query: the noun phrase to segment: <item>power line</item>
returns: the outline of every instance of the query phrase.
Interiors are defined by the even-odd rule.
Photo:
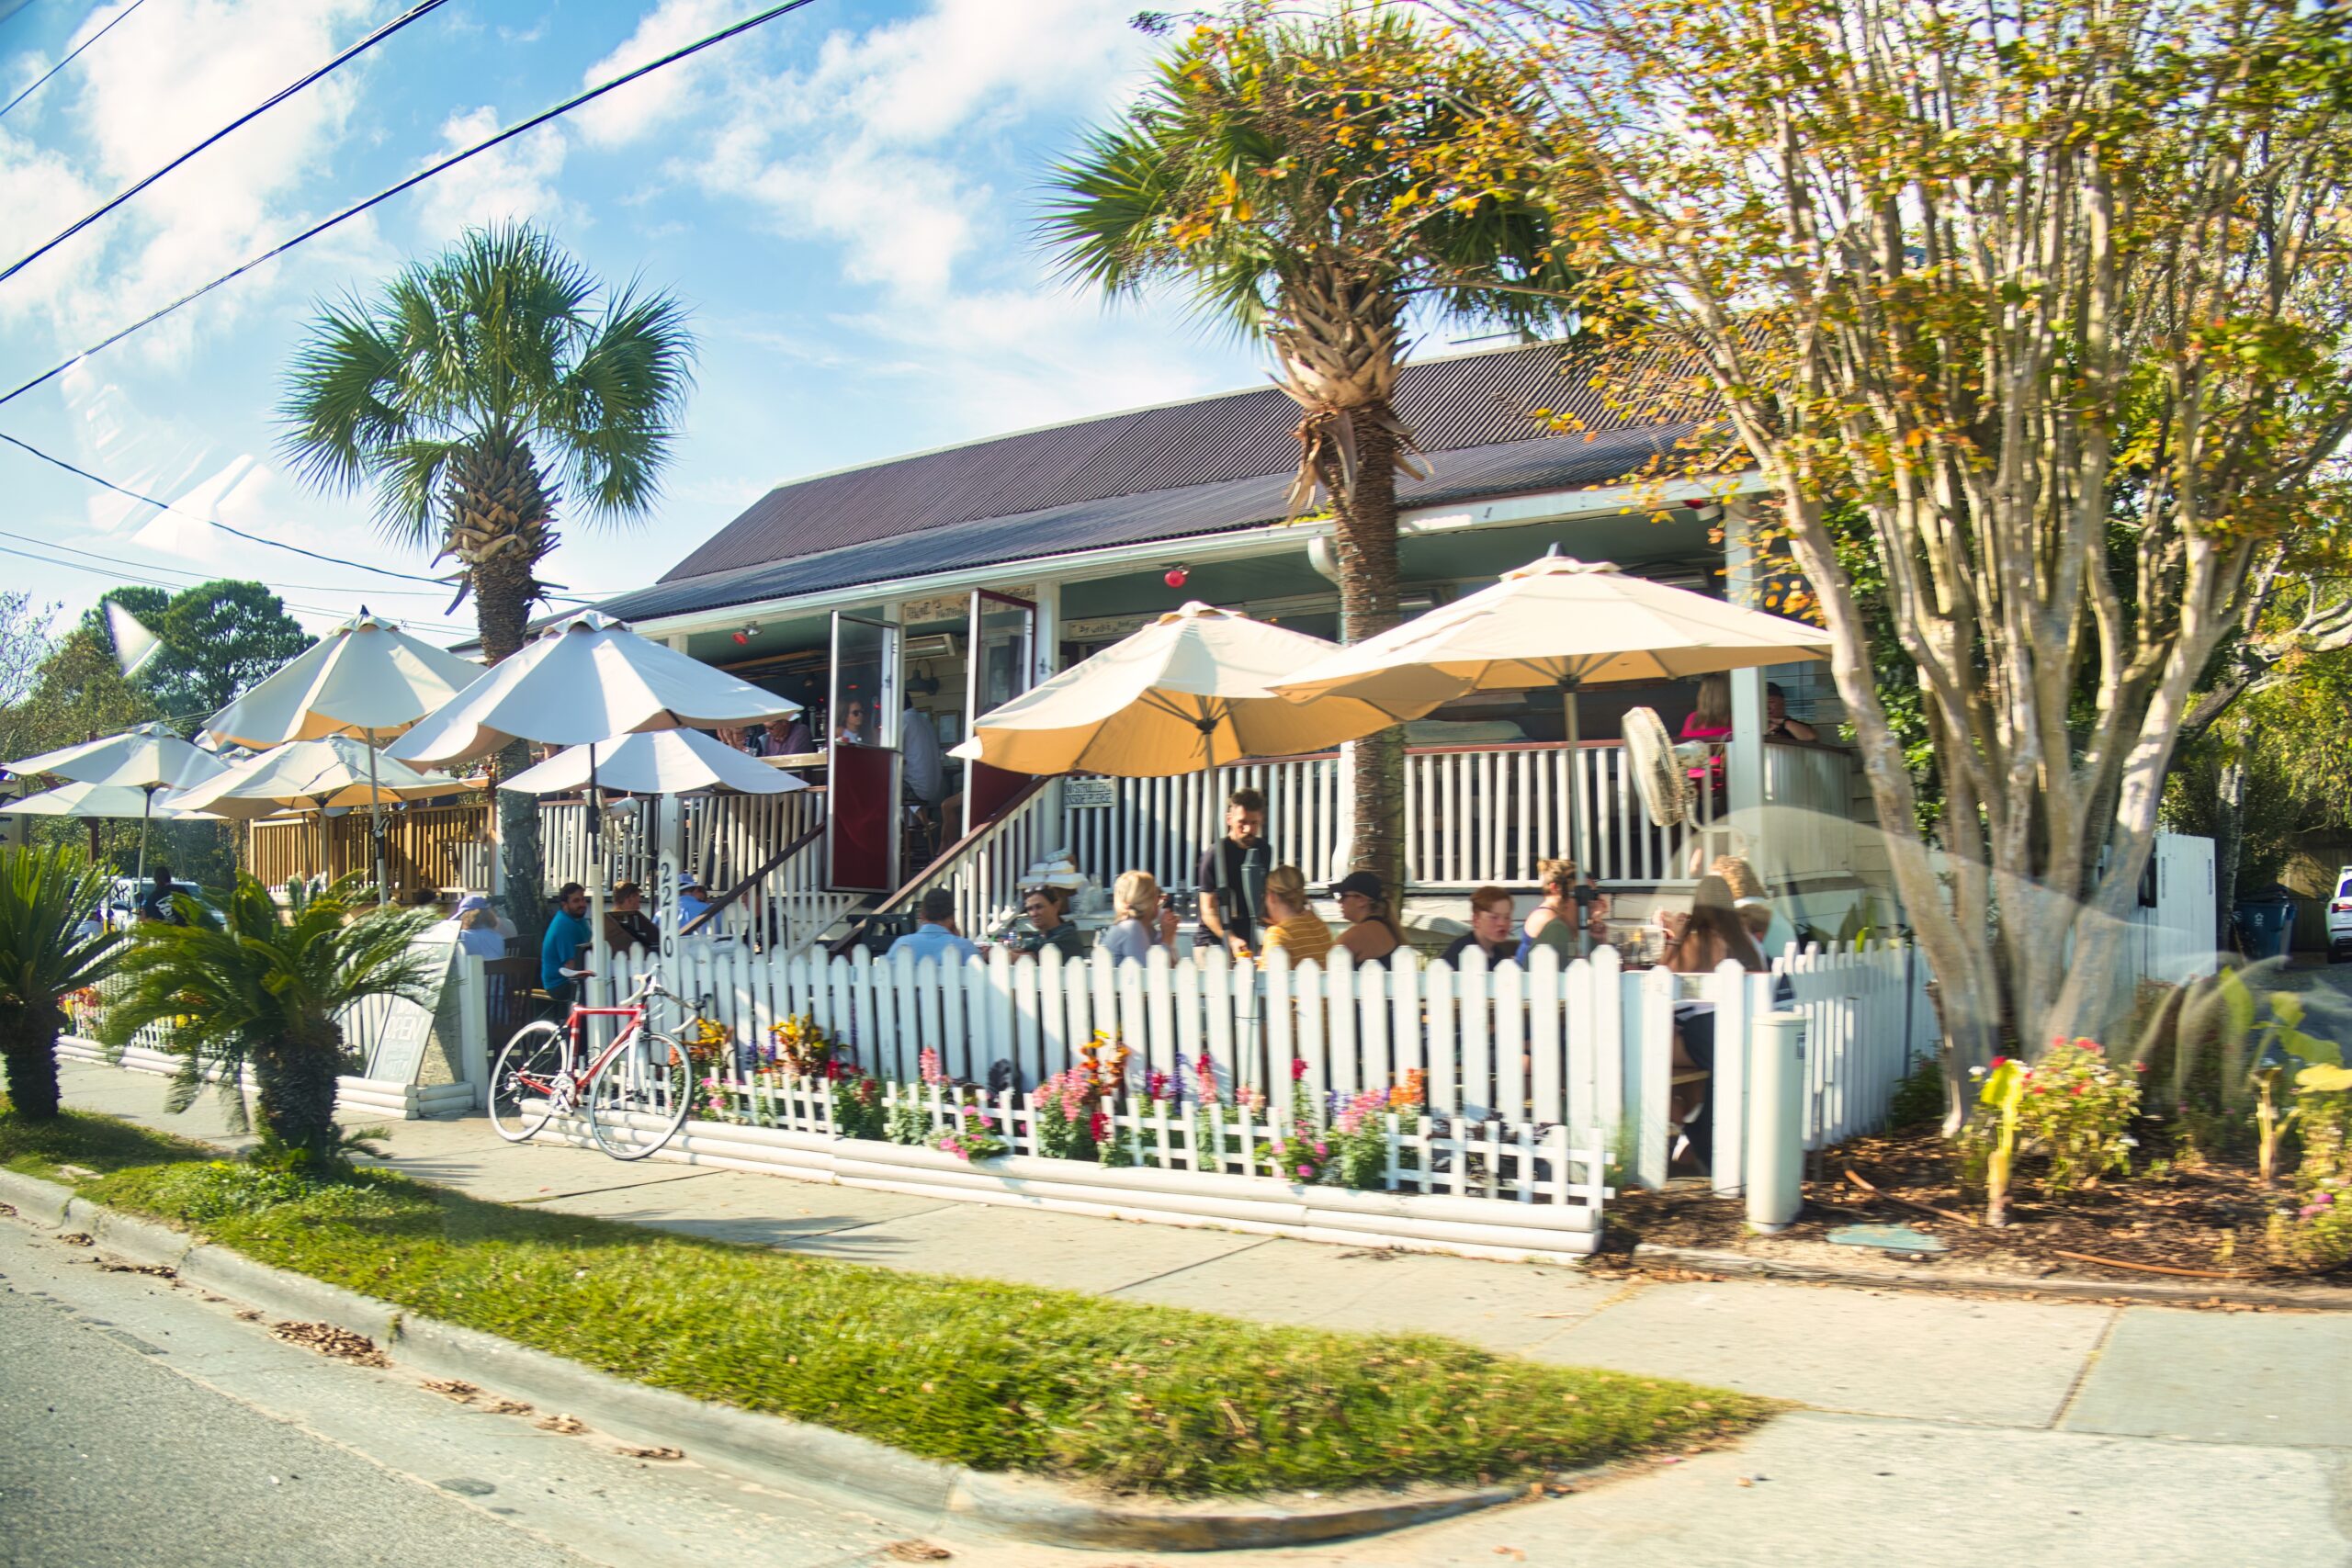
[[[447,580],[350,560],[241,529],[110,480],[14,435],[0,431],[0,441],[87,481],[165,513],[220,530],[239,538],[356,571],[432,585],[437,596],[451,590]],[[584,604],[610,595],[565,594],[548,594],[549,599],[576,599]],[[379,589],[373,592],[407,593],[426,597],[422,590]],[[320,586],[322,592],[356,592],[352,590]]]
[[[117,566],[98,566],[68,559],[61,559],[6,546],[0,546],[0,555],[20,558],[36,563],[82,571],[97,576],[112,577],[118,583],[128,582],[177,592],[192,585],[145,575],[141,571]],[[288,600],[281,594],[279,599],[289,607],[322,615],[345,616],[348,612],[343,609]],[[171,569],[150,569],[162,571]]]
[[[0,282],[6,281],[68,239],[110,213],[136,195],[229,135],[327,75],[366,51],[446,4],[447,0],[424,0],[268,97],[259,105],[122,190],[1,271]]]
[[[136,560],[59,543],[0,528],[0,537],[12,538],[44,548],[129,569],[186,578],[196,583],[220,581],[223,574],[218,571],[203,572]],[[356,589],[341,585],[295,582],[268,584],[274,591],[317,592],[330,593],[362,592],[379,596],[386,594],[437,599],[448,596],[446,588],[439,592],[382,588]]]
[[[0,118],[4,117],[38,90],[82,53],[143,5],[146,0],[134,0],[131,4],[64,57],[4,106],[0,106]]]
[[[513,125],[414,174],[356,204],[350,206],[97,342],[40,375],[0,395],[2,406],[59,377],[85,359],[130,336],[248,272],[444,172],[641,77],[806,6],[812,0],[788,0],[613,78]]]

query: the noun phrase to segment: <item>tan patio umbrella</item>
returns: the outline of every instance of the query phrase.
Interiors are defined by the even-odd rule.
[[[332,629],[311,648],[244,693],[208,720],[204,730],[218,743],[266,748],[339,735],[357,737],[368,744],[371,768],[380,741],[398,735],[473,682],[481,667],[402,632],[394,624],[373,615],[363,606],[357,615]],[[383,843],[382,792],[376,791],[368,801],[379,902],[389,897]]]
[[[1403,716],[1382,700],[1348,694],[1304,705],[1277,695],[1273,684],[1339,649],[1325,640],[1193,601],[975,720],[972,736],[951,754],[1036,776],[1082,770],[1121,777],[1169,776],[1208,770],[1244,757],[1285,755],[1317,750],[1381,730]]]
[[[50,773],[73,783],[139,790],[144,796],[135,883],[143,887],[148,829],[156,793],[198,784],[220,773],[227,765],[158,723],[141,723],[120,734],[62,748],[6,765],[8,772],[20,774]]]
[[[168,801],[155,802],[147,791],[128,786],[70,784],[0,804],[0,814],[53,817],[81,819],[120,819],[145,817],[165,820],[218,820],[216,813],[175,809]]]
[[[1496,584],[1344,649],[1277,682],[1276,691],[1302,702],[1339,696],[1377,701],[1402,717],[1418,717],[1448,700],[1476,692],[1555,688],[1562,693],[1568,744],[1579,742],[1576,694],[1580,685],[1603,682],[1678,680],[1738,669],[1826,658],[1831,638],[1820,629],[1623,572],[1612,563],[1578,561],[1555,553],[1504,575]],[[1566,807],[1573,832],[1577,769],[1569,767]]]
[[[331,808],[365,807],[382,799],[416,800],[463,793],[469,787],[458,780],[418,771],[377,755],[363,740],[339,734],[283,744],[237,764],[200,785],[169,795],[161,804],[175,811],[196,810],[239,819],[264,818],[289,809],[319,813],[321,819],[322,868],[327,862],[323,816]]]
[[[602,795],[596,770],[598,749],[624,735],[641,731],[714,728],[789,717],[801,706],[633,632],[626,624],[588,610],[565,619],[485,672],[386,750],[386,756],[424,765],[446,765],[485,758],[516,739],[560,747],[587,747],[588,827],[593,840],[598,824]],[[593,877],[591,934],[594,974],[604,973],[604,880]]]

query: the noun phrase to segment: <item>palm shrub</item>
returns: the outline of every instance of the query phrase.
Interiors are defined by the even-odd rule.
[[[119,933],[79,934],[83,921],[100,905],[109,876],[68,844],[9,851],[0,869],[0,1059],[5,1059],[7,1091],[16,1115],[28,1121],[55,1120],[61,1100],[54,1046],[65,1019],[62,998],[107,978],[116,965],[122,941]]]
[[[348,1066],[340,1013],[363,999],[384,995],[425,1000],[425,960],[412,951],[411,940],[435,918],[431,910],[401,911],[375,906],[359,876],[348,876],[291,908],[281,908],[263,883],[242,874],[217,917],[184,897],[179,904],[187,924],[140,926],[120,963],[129,991],[106,1015],[105,1042],[119,1047],[141,1027],[165,1019],[176,1020],[168,1048],[182,1059],[168,1103],[176,1111],[191,1103],[215,1072],[234,1127],[247,1125],[242,1081],[251,1067],[266,1143],[326,1164],[339,1159],[343,1142],[334,1121],[338,1077]]]

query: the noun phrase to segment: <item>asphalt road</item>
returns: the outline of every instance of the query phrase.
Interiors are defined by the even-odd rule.
[[[0,1218],[0,1568],[384,1568],[709,1567],[816,1568],[886,1562],[888,1543],[933,1532],[837,1503],[771,1493],[698,1466],[629,1458],[614,1434],[558,1435],[534,1424],[553,1412],[492,1413],[483,1398],[463,1406],[425,1390],[412,1372],[356,1367],[270,1337],[264,1323],[238,1319],[235,1304],[157,1278],[102,1269],[95,1252]],[[958,1564],[1009,1564],[1024,1559],[1005,1543],[956,1544]]]

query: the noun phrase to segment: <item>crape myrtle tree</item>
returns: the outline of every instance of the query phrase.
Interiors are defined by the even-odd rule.
[[[1415,473],[1412,435],[1393,403],[1412,327],[1451,321],[1529,325],[1555,319],[1568,279],[1555,265],[1542,209],[1488,176],[1489,119],[1526,124],[1537,105],[1528,71],[1391,6],[1347,4],[1307,10],[1248,2],[1203,21],[1171,42],[1136,102],[1054,174],[1043,230],[1069,276],[1116,297],[1164,283],[1180,287],[1206,318],[1263,339],[1277,361],[1277,382],[1299,408],[1300,467],[1290,506],[1296,516],[1324,495],[1332,516],[1344,641],[1363,640],[1398,620],[1396,476]],[[1400,887],[1404,872],[1402,730],[1391,728],[1357,745],[1352,770],[1353,863]]]
[[[2268,0],[2063,0],[2008,12],[1917,0],[1459,0],[1447,7],[1497,51],[1537,62],[1547,99],[1537,119],[1497,133],[1544,168],[1563,261],[1585,280],[1574,301],[1596,325],[1680,365],[1774,493],[1766,519],[1811,581],[1909,919],[1939,979],[1955,1122],[1968,1069],[2019,1041],[2098,1031],[2112,1017],[2120,950],[2178,737],[2216,655],[2241,620],[2267,551],[2343,529],[2326,494],[2352,420],[2344,333],[2352,142],[2342,12]],[[1882,624],[1912,666],[1945,794],[1939,860],[1920,834],[1913,779],[1872,675],[1877,657],[1855,589],[1858,563],[1886,598]]]

